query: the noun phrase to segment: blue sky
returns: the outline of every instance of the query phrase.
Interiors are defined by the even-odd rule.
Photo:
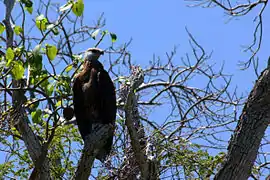
[[[161,57],[165,57],[165,52],[170,52],[176,44],[178,47],[177,55],[183,56],[185,52],[190,52],[190,47],[188,41],[188,37],[185,28],[186,26],[196,39],[205,49],[209,53],[213,50],[212,62],[219,64],[225,63],[225,72],[234,75],[233,83],[237,84],[241,90],[248,93],[253,84],[255,77],[251,69],[242,72],[237,64],[241,61],[246,61],[250,56],[250,54],[243,52],[243,46],[249,45],[252,41],[255,26],[253,20],[258,11],[256,10],[247,16],[236,18],[231,20],[220,8],[191,8],[186,6],[192,5],[192,2],[188,2],[176,0],[160,1],[156,1],[152,0],[146,1],[139,0],[135,1],[130,1],[116,0],[112,1],[104,0],[85,1],[85,8],[88,12],[83,15],[91,22],[103,12],[106,19],[106,28],[118,35],[118,42],[123,42],[128,41],[131,37],[133,40],[129,49],[135,62],[142,64],[147,63],[155,54]],[[269,35],[264,33],[264,38],[263,45],[259,54],[260,62],[263,68],[266,66],[268,55],[267,51]],[[269,23],[264,22],[264,32],[269,31]],[[266,11],[265,17],[270,13]]]
[[[229,21],[229,17],[219,8],[202,8],[198,7],[194,8],[186,7],[193,3],[179,0],[168,0],[164,1],[158,0],[138,0],[134,1],[114,0],[85,0],[85,13],[84,11],[85,22],[90,26],[104,11],[104,16],[106,20],[106,29],[117,34],[118,38],[117,43],[121,44],[128,41],[132,38],[133,40],[129,48],[132,55],[132,60],[138,64],[145,65],[153,58],[153,53],[165,59],[165,53],[173,50],[174,46],[178,46],[177,53],[179,58],[191,50],[188,40],[188,36],[185,30],[187,28],[208,53],[213,52],[210,62],[217,64],[217,67],[224,63],[225,67],[224,72],[233,75],[232,86],[238,86],[238,91],[248,94],[253,86],[256,76],[251,68],[245,71],[240,70],[240,67],[236,65],[241,61],[246,61],[250,56],[250,54],[243,52],[243,45],[249,45],[252,41],[255,24],[253,20],[258,11],[256,9],[247,16],[233,19]],[[269,53],[268,47],[270,47],[269,40],[270,36],[266,32],[270,32],[270,27],[269,22],[265,21],[262,47],[258,55],[260,59],[261,70],[266,66]],[[0,3],[0,12],[4,12],[3,5],[4,4]],[[264,17],[270,16],[269,11],[266,10]],[[78,49],[85,50],[85,47],[75,47]],[[0,18],[3,19],[5,13],[1,13]],[[64,3],[67,1],[60,1]]]

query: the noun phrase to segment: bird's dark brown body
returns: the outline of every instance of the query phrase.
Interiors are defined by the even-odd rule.
[[[74,111],[76,118],[77,123],[81,136],[85,140],[86,136],[90,134],[92,129],[92,124],[95,123],[106,124],[110,124],[114,125],[116,117],[116,98],[114,85],[108,73],[104,69],[102,64],[97,60],[92,61],[85,61],[83,65],[83,69],[75,78],[73,87],[73,91]],[[110,134],[106,144],[103,148],[99,153],[96,158],[102,161],[104,161],[107,155],[109,155],[113,141],[113,134]]]

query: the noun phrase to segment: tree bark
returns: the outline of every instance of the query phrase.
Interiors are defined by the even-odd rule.
[[[125,102],[124,110],[125,112],[125,123],[127,127],[130,138],[131,145],[133,152],[128,147],[127,158],[124,164],[120,174],[120,179],[132,179],[153,180],[159,179],[158,176],[158,171],[157,166],[155,166],[156,162],[148,158],[147,153],[146,155],[147,138],[146,138],[143,126],[140,121],[138,107],[137,98],[135,94],[135,90],[143,83],[144,79],[143,71],[138,67],[133,67],[133,71],[130,80],[130,86],[126,86],[122,88],[121,93],[121,101]]]
[[[89,177],[91,173],[91,169],[96,156],[100,148],[102,148],[105,144],[110,133],[110,131],[114,131],[110,125],[104,124],[93,124],[93,129],[91,133],[87,137],[85,142],[83,151],[81,157],[79,161],[77,170],[75,174],[74,180],[88,180]]]
[[[222,167],[216,175],[214,179],[217,180],[222,180],[226,179],[235,180],[244,180],[248,179],[251,174],[252,167],[256,159],[260,143],[268,126],[270,123],[270,72],[268,68],[262,72],[249,96],[247,101],[244,107],[236,128],[232,137],[229,143],[228,150],[224,163]]]

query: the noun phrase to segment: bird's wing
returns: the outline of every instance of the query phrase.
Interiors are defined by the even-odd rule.
[[[74,112],[76,119],[77,124],[79,129],[79,131],[84,141],[86,137],[86,136],[91,133],[92,122],[90,118],[89,120],[89,113],[85,107],[84,103],[85,99],[85,94],[82,89],[83,83],[79,76],[78,76],[74,78],[73,88],[72,86],[73,94]]]
[[[83,98],[84,100],[83,96],[82,87],[82,83],[79,78],[78,76],[74,78],[73,87],[72,86],[73,93],[73,97],[74,107],[75,115],[79,114],[77,113],[80,108],[79,105],[80,107],[83,103]]]
[[[113,83],[108,73],[103,68],[98,74],[98,83],[99,95],[101,103],[100,109],[100,113],[102,121],[103,124],[107,124],[109,123],[113,125],[115,124],[116,114],[116,101],[115,88]],[[104,147],[100,149],[99,153],[97,154],[96,158],[103,162],[104,162],[106,158],[110,153],[112,147],[113,141],[113,132],[111,132],[108,137],[107,142],[104,146]]]
[[[108,73],[108,72],[103,69],[104,70],[99,71],[98,76],[98,83],[99,95],[101,102],[101,106],[100,108],[101,112],[102,120],[104,124],[110,123],[114,124],[115,123],[116,113],[116,101],[115,88],[113,83]]]

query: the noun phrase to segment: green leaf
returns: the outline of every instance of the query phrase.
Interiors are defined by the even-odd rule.
[[[0,34],[2,34],[4,32],[5,28],[4,24],[2,23],[0,23]]]
[[[29,8],[33,6],[33,2],[29,0],[19,0],[26,6],[24,7],[29,7]]]
[[[59,8],[60,12],[66,11],[66,10],[70,9],[73,5],[73,3],[69,2],[68,3],[64,5]]]
[[[95,40],[100,31],[100,29],[96,29],[96,30],[92,32],[91,37]]]
[[[26,11],[27,10],[31,15],[33,11],[33,9],[32,5],[31,7],[25,7]]]
[[[6,52],[6,57],[7,61],[10,61],[14,59],[14,50],[13,52],[12,48],[9,47]]]
[[[72,8],[72,12],[77,16],[81,16],[83,14],[84,8],[84,4],[83,0],[79,0],[73,4]]]
[[[14,63],[13,67],[11,71],[13,76],[16,80],[22,79],[22,78],[24,74],[24,69],[23,65],[21,61],[14,61]]]
[[[47,77],[48,75],[47,71],[46,70],[42,70],[38,72],[38,81],[42,81],[43,82],[39,85],[45,89],[47,88],[47,87],[50,83]],[[47,80],[44,80],[45,79]]]
[[[31,112],[32,121],[37,124],[39,124],[41,122],[41,118],[42,112],[40,109],[36,109],[38,110]]]
[[[6,66],[9,67],[10,67],[13,60],[11,60],[11,59],[7,61]]]
[[[55,106],[57,107],[61,106],[62,102],[60,99],[56,104]]]
[[[15,34],[18,35],[22,33],[23,31],[23,29],[19,26],[15,26],[14,29]]]
[[[14,53],[17,57],[18,56],[23,52],[24,48],[25,47],[17,47],[14,49]]]
[[[54,84],[49,84],[47,87],[47,91],[46,91],[48,96],[51,96],[53,92],[54,88]]]
[[[103,36],[109,33],[108,30],[104,30],[106,31],[102,31],[102,34]]]
[[[42,13],[41,15],[39,15],[36,19],[36,25],[38,28],[39,29],[42,31],[46,30],[46,26],[48,22],[48,21],[44,16]]]
[[[33,49],[31,54],[29,56],[28,61],[30,65],[31,69],[31,75],[36,75],[36,73],[40,74],[40,72],[42,69],[42,55],[40,53],[41,48],[41,44],[37,44],[39,45],[36,45],[34,49]]]
[[[57,54],[57,50],[56,46],[52,45],[50,45],[46,44],[46,53],[48,57],[51,61],[55,58]]]
[[[111,38],[112,42],[112,43],[116,42],[117,38],[116,34],[112,33],[110,33]]]
[[[59,32],[58,28],[54,27],[52,30],[52,32],[55,34],[53,35],[58,35],[59,33]]]
[[[33,55],[33,56],[29,58],[29,62],[30,62],[31,69],[33,72],[37,72],[38,74],[38,71],[42,70],[42,56],[39,54],[35,55]]]
[[[65,70],[67,72],[69,72],[72,68],[73,66],[72,65],[68,65]]]

